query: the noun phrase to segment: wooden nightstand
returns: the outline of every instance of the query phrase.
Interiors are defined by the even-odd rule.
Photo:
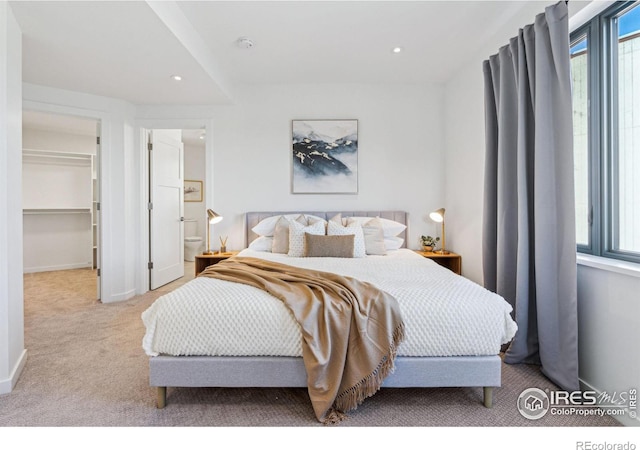
[[[210,255],[195,255],[195,275],[196,277],[207,267],[215,264],[221,261],[229,258],[238,254],[238,251],[232,251],[228,252],[222,253],[217,253]]]
[[[447,268],[459,275],[461,275],[461,255],[451,252],[447,254],[442,254],[434,252],[430,252],[420,251],[416,250],[416,252],[426,258],[431,259],[442,266]]]

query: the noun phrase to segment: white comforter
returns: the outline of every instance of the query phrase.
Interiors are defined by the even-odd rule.
[[[306,268],[338,273],[370,282],[391,294],[398,300],[406,327],[406,339],[399,348],[398,356],[445,356],[494,355],[499,353],[501,345],[508,342],[514,335],[517,327],[510,315],[512,308],[503,298],[409,250],[401,249],[384,256],[368,256],[364,258],[293,258],[285,255],[245,250],[238,255],[257,257]],[[302,356],[300,329],[293,316],[281,301],[261,290],[247,285],[204,277],[199,277],[156,300],[141,316],[147,331],[143,339],[143,349],[150,357],[161,354],[176,355],[259,356]]]

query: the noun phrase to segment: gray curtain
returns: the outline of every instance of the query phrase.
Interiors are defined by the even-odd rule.
[[[505,362],[540,364],[542,372],[563,390],[579,390],[577,338],[577,286],[572,111],[568,19],[567,4],[563,1],[547,8],[496,54],[484,62],[486,131],[485,183],[483,227],[483,266],[485,287],[501,295],[513,305],[518,331],[505,353]]]

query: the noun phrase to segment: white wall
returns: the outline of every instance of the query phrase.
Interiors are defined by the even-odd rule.
[[[8,393],[13,389],[24,366],[27,352],[24,347],[24,321],[22,259],[22,214],[21,197],[16,195],[15,187],[21,185],[22,147],[22,70],[22,48],[21,31],[7,2],[0,2],[0,394]]]
[[[74,134],[65,132],[28,128],[23,128],[23,149],[29,149],[44,150],[51,151],[88,154],[95,154],[96,148],[96,136]]]
[[[480,61],[473,61],[446,85],[445,119],[446,135],[446,169],[447,175],[445,179],[446,205],[447,247],[462,255],[462,270],[464,276],[482,285],[482,223],[483,201],[484,159],[484,107],[482,69]]]
[[[90,210],[92,201],[91,188],[92,178],[91,159],[72,161],[72,160],[48,156],[43,158],[35,156],[31,157],[25,155],[23,163],[23,209],[71,208],[85,208]]]
[[[229,237],[227,249],[239,249],[244,247],[244,214],[248,211],[281,210],[341,210],[396,209],[409,212],[409,247],[418,249],[418,239],[421,234],[434,232],[434,224],[425,218],[429,212],[442,206],[444,202],[443,179],[444,158],[443,145],[443,94],[441,86],[395,85],[355,85],[300,85],[246,86],[237,93],[235,105],[213,108],[213,133],[206,136],[213,141],[213,159],[208,162],[213,178],[212,197],[208,195],[208,206],[224,216],[224,220],[212,229],[212,242],[221,235]],[[295,119],[357,119],[359,138],[358,171],[358,195],[304,195],[291,193],[291,122]]]
[[[57,211],[32,213],[28,212],[23,216],[24,261],[23,266],[24,273],[29,273],[86,268],[91,269],[93,264],[91,215],[88,208],[86,212]]]
[[[445,185],[447,214],[447,244],[463,256],[463,274],[482,285],[482,209],[485,136],[484,131],[484,95],[482,61],[492,55],[513,36],[517,35],[518,28],[534,21],[534,15],[520,15],[508,23],[503,30],[496,30],[495,45],[478,54],[476,60],[470,61],[455,74],[446,85],[444,117],[446,128],[446,173]],[[625,390],[638,385],[640,378],[640,367],[637,349],[624,347],[639,340],[640,307],[637,301],[637,293],[640,286],[639,278],[614,272],[604,268],[578,266],[579,361],[581,381],[591,388],[601,391]],[[606,2],[595,2],[593,12],[606,6]],[[582,17],[589,14],[589,6],[578,13]],[[544,4],[539,4],[540,11],[544,10]],[[640,265],[636,270],[640,273]]]
[[[640,353],[637,346],[640,341],[640,304],[637,293],[640,292],[640,267],[635,267],[635,277],[632,272],[626,274],[587,265],[583,262],[578,267],[578,317],[580,378],[586,389],[609,393],[627,391],[632,388],[640,389]],[[633,420],[626,415],[620,419],[624,424],[640,426],[640,419]]]

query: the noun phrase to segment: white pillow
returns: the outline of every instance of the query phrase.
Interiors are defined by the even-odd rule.
[[[265,236],[260,236],[255,239],[249,244],[248,248],[255,251],[264,251],[271,252],[272,248],[272,244],[273,238]]]
[[[400,249],[404,241],[404,239],[394,236],[393,237],[385,238],[384,240],[385,248],[388,250],[395,250]]]
[[[289,245],[289,235],[290,221],[296,221],[305,226],[307,225],[307,220],[301,213],[297,218],[288,219],[282,216],[277,220],[273,236],[272,247],[271,249],[272,253],[280,253],[284,254],[288,253]]]
[[[305,250],[305,242],[304,237],[306,233],[317,235],[325,235],[325,221],[318,221],[310,225],[304,226],[295,220],[291,220],[289,230],[289,245],[288,256],[295,257],[303,257]]]
[[[252,229],[253,232],[261,236],[273,236],[274,234],[276,225],[281,216],[287,219],[295,219],[301,215],[301,213],[289,213],[284,215],[277,215],[268,217],[262,220],[255,226]],[[324,219],[313,215],[305,215],[306,219],[309,220],[311,219],[323,221],[324,223]]]
[[[293,218],[293,219],[297,218],[301,214],[297,214],[292,214],[271,216],[262,220],[255,226],[252,229],[253,232],[261,236],[273,236],[277,222],[282,216],[288,219]]]
[[[363,235],[364,233],[365,246],[367,255],[386,255],[386,249],[384,241],[384,234],[380,219],[378,218],[374,218],[362,225]]]
[[[357,258],[366,256],[366,250],[363,230],[360,225],[344,226],[330,219],[327,226],[327,235],[354,235],[354,250],[353,257]]]
[[[399,222],[388,219],[382,218],[378,218],[381,221],[385,239],[386,238],[396,236],[404,231],[407,227],[407,226]],[[347,226],[355,224],[363,225],[374,217],[348,217],[347,220]]]
[[[311,225],[317,222],[321,222],[326,226],[327,221],[324,219],[320,217],[312,215],[304,215],[304,217],[306,217],[308,226],[309,225]]]
[[[346,225],[345,221],[343,221],[341,212],[337,214],[329,219],[330,223],[332,221],[337,223],[341,225]]]

